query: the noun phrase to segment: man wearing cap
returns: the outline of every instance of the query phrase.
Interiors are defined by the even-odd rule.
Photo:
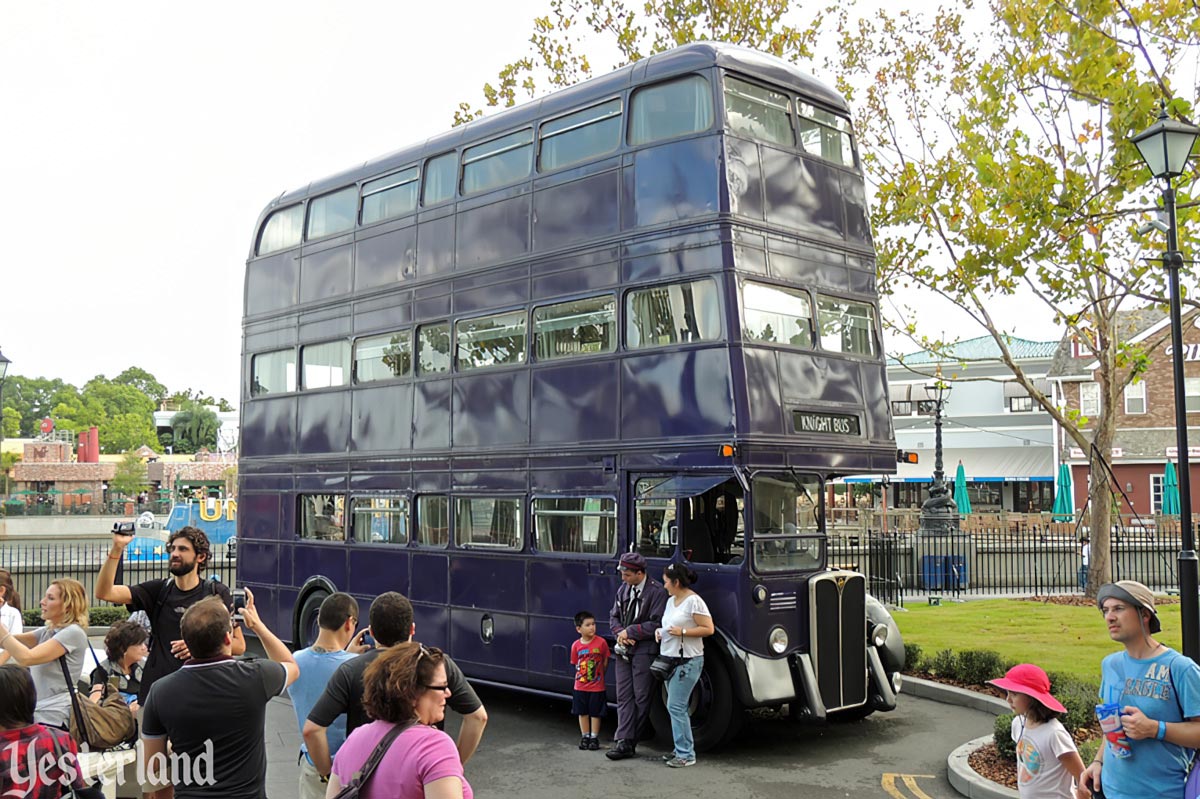
[[[1121,704],[1121,721],[1131,752],[1120,757],[1112,742],[1107,742],[1081,776],[1077,797],[1088,799],[1090,790],[1101,790],[1108,799],[1123,799],[1159,797],[1178,799],[1183,795],[1192,749],[1200,746],[1200,671],[1193,660],[1169,648],[1151,637],[1161,630],[1153,595],[1145,585],[1132,580],[1102,585],[1096,597],[1112,639],[1124,645],[1125,649],[1107,656],[1102,663],[1100,702]]]
[[[648,715],[654,681],[650,671],[650,664],[659,651],[655,636],[665,609],[667,594],[662,586],[646,576],[646,560],[639,552],[622,554],[618,566],[622,580],[610,613],[610,627],[617,639],[613,664],[616,676],[618,724],[615,744],[606,754],[609,759],[619,760],[635,756],[639,732]]]

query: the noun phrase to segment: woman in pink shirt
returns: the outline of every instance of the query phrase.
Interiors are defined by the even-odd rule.
[[[389,647],[369,665],[364,674],[363,705],[369,715],[376,720],[353,731],[339,750],[334,761],[326,796],[334,797],[365,764],[374,749],[392,729],[399,725],[404,729],[390,746],[379,765],[360,792],[361,799],[473,799],[473,793],[465,778],[455,743],[448,735],[432,726],[444,718],[446,699],[450,691],[441,650],[410,642]]]

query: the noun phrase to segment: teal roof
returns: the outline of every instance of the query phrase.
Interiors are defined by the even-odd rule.
[[[895,358],[888,358],[889,365],[896,365],[902,362],[907,365],[931,364],[964,361],[977,361],[998,360],[1000,356],[1000,348],[990,335],[961,341],[947,346],[945,355],[940,356],[926,351],[918,351]],[[1008,337],[1008,346],[1015,360],[1053,358],[1060,341],[1032,341],[1014,337]]]

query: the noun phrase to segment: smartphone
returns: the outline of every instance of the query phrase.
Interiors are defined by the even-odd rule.
[[[236,589],[232,592],[233,604],[233,619],[239,623],[244,621],[242,610],[246,607],[246,595],[244,589]]]
[[[361,643],[366,646],[370,647],[374,647],[376,643],[374,639],[369,632],[365,632],[362,636]]]

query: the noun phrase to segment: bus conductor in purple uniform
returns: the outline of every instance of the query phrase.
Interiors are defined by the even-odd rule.
[[[610,627],[616,638],[613,665],[616,678],[618,723],[615,744],[606,754],[609,759],[617,760],[634,757],[639,734],[648,717],[654,682],[650,669],[651,662],[658,652],[655,634],[661,623],[668,594],[662,586],[647,577],[645,557],[636,552],[622,554],[619,563],[622,581],[610,613]]]

